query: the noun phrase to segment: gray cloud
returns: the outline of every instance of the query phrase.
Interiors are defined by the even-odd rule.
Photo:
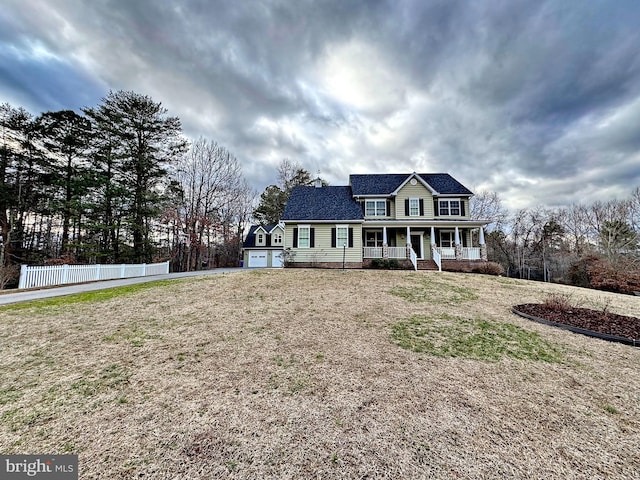
[[[640,183],[640,37],[640,6],[633,0],[577,2],[501,0],[483,2],[443,1],[209,2],[109,1],[105,2],[9,0],[0,15],[0,101],[16,102],[34,111],[95,105],[110,89],[127,89],[150,95],[181,118],[186,134],[214,139],[231,150],[243,164],[249,180],[259,191],[275,180],[275,166],[284,156],[297,161],[335,184],[344,184],[350,172],[448,171],[470,187],[497,190],[513,208],[539,204],[552,205],[625,196]]]

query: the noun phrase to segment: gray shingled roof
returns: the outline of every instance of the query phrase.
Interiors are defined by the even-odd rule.
[[[250,248],[255,247],[255,243],[256,237],[255,232],[261,225],[252,225],[243,243],[243,248]],[[265,225],[261,227],[269,233],[276,225],[272,224],[270,225]]]
[[[349,186],[328,186],[317,188],[313,186],[298,186],[293,188],[282,217],[283,221],[302,220],[363,220],[363,214],[361,206],[354,200]]]
[[[350,183],[352,190],[354,196],[375,195],[388,195],[395,191],[411,174],[354,174],[350,176]],[[440,194],[450,194],[471,195],[473,193],[447,173],[436,173],[434,174],[417,174],[437,192]]]

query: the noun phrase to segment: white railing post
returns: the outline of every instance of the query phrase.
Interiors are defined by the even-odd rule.
[[[170,263],[171,262],[167,261],[165,263],[165,269],[164,273],[167,274],[169,273]]]
[[[125,264],[121,264],[121,267],[120,278],[125,278],[126,266]]]
[[[23,264],[22,266],[21,264],[21,269],[19,281],[19,287],[17,288],[21,289],[26,288],[27,282],[27,265]]]
[[[100,270],[101,272],[100,266],[101,268],[100,264],[97,264],[96,266],[96,270],[95,281],[100,280]]]
[[[146,276],[146,263],[143,263],[142,266],[142,276]]]
[[[68,280],[68,276],[69,266],[68,264],[64,264],[63,267],[63,273],[62,284],[66,284]]]

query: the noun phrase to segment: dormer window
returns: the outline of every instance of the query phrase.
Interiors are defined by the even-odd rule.
[[[381,217],[386,216],[386,200],[375,199],[377,200],[365,200],[365,215],[368,217]]]
[[[282,234],[280,233],[274,233],[272,238],[273,240],[273,244],[276,245],[282,244]]]
[[[257,238],[258,244],[262,244],[264,241],[264,235],[262,234],[258,234],[258,240]]]

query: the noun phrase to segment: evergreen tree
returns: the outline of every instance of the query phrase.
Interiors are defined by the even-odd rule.
[[[111,92],[103,99],[102,112],[108,120],[109,133],[118,146],[118,166],[121,170],[120,182],[126,195],[126,203],[123,215],[126,225],[132,236],[133,244],[132,260],[144,262],[151,260],[152,250],[150,240],[150,224],[153,218],[159,215],[160,195],[159,184],[167,178],[166,166],[174,160],[185,148],[185,143],[181,135],[181,126],[179,118],[167,116],[167,110],[149,97],[128,91]]]
[[[54,186],[60,189],[58,200],[60,205],[56,210],[60,212],[62,219],[61,251],[63,255],[69,253],[70,230],[73,219],[80,230],[83,209],[82,202],[88,191],[90,184],[90,171],[84,157],[87,147],[90,131],[90,124],[87,119],[70,110],[54,112],[48,112],[41,115],[36,121],[41,132],[44,146],[52,156],[50,160],[51,179]]]

